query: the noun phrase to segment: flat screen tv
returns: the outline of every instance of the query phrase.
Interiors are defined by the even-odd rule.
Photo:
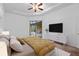
[[[55,24],[49,24],[49,32],[54,32],[59,33],[63,33],[63,23],[57,23]]]

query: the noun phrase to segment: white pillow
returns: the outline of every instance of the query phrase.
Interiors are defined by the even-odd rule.
[[[10,46],[14,51],[21,52],[23,51],[23,47],[20,43],[16,38],[17,37],[11,36],[10,42]]]
[[[9,48],[9,41],[5,38],[0,38],[0,41],[4,41],[7,45]]]
[[[9,36],[10,37],[9,35],[0,35],[0,38],[7,38],[5,39],[10,40]]]

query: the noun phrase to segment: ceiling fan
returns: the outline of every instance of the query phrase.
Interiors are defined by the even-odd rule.
[[[27,10],[29,10],[33,9],[35,13],[36,12],[40,10],[43,11],[43,3],[38,3],[40,4],[36,3],[29,3],[33,6]]]

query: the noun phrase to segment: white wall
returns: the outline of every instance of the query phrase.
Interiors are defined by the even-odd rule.
[[[4,30],[3,29],[4,17],[4,13],[3,4],[0,3],[0,31]]]
[[[79,49],[79,39],[76,38],[76,20],[79,20],[79,4],[75,4],[73,5],[72,5],[68,7],[55,11],[44,15],[45,16],[44,19],[45,20],[44,23],[44,29],[48,27],[46,26],[51,23],[58,23],[56,22],[60,23],[58,22],[63,22],[63,25],[64,29],[63,27],[64,33],[68,38],[67,43],[68,44],[72,46],[78,47]],[[50,39],[51,33],[48,33],[48,36],[46,32],[46,35],[44,31],[44,37],[49,37]]]
[[[67,7],[64,8],[64,6],[61,10],[59,7],[59,9],[55,11],[56,10],[53,11],[52,9],[52,11],[42,15],[36,16],[25,16],[27,17],[18,15],[15,14],[7,13],[5,15],[5,27],[8,31],[9,29],[12,35],[21,36],[26,35],[27,36],[29,34],[28,29],[29,29],[29,25],[28,24],[30,20],[42,20],[43,24],[42,27],[43,25],[43,31],[42,29],[43,34],[43,38],[48,38],[52,39],[52,33],[48,33],[50,32],[46,33],[45,29],[49,27],[47,26],[52,23],[53,24],[54,23],[58,23],[62,22],[64,27],[63,29],[64,33],[68,38],[67,40],[67,44],[71,45],[72,46],[78,47],[79,49],[79,39],[75,38],[77,37],[76,34],[77,34],[76,27],[76,20],[79,20],[79,4],[75,4],[71,5]]]
[[[5,13],[5,28],[3,29],[10,31],[11,36],[12,35],[19,36],[28,36],[29,32],[28,34],[29,29],[28,31],[29,27],[28,29],[29,24],[28,23],[28,19],[24,16],[19,15],[11,13]]]
[[[67,37],[67,44],[71,45],[72,46],[78,47],[79,49],[79,41],[76,37],[76,20],[79,20],[79,4],[73,4],[69,6],[64,8],[64,7],[61,9],[55,10],[57,11],[53,10],[55,11],[51,10],[53,11],[46,13],[48,14],[44,14],[40,16],[38,16],[28,17],[29,20],[42,20],[43,22],[43,38],[48,38],[52,39],[52,33],[48,33],[50,32],[46,33],[45,29],[49,27],[48,26],[49,24],[58,23],[62,22],[63,24],[63,31],[64,33]]]

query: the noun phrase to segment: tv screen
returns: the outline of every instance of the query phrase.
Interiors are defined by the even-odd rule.
[[[63,23],[58,23],[56,24],[49,24],[49,32],[54,32],[59,33],[63,33]]]

